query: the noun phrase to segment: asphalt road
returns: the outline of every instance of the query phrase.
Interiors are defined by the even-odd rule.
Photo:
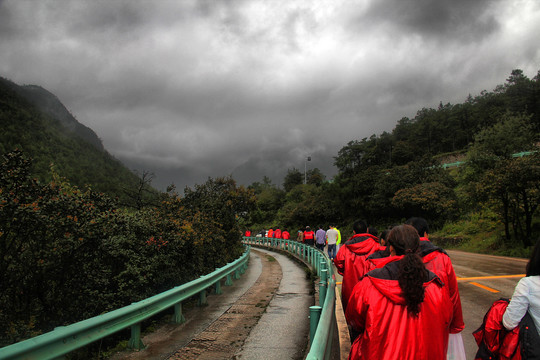
[[[447,252],[451,258],[458,280],[465,325],[462,335],[466,351],[467,359],[473,359],[478,348],[472,334],[481,324],[485,314],[493,302],[501,298],[511,298],[515,286],[525,272],[527,260],[514,258],[476,254],[459,251],[449,250]]]

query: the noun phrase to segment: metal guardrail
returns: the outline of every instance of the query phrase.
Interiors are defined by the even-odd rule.
[[[442,168],[445,169],[453,167],[458,167],[463,165],[467,162],[463,161],[458,161],[456,162],[450,163],[446,163],[441,165]],[[529,156],[535,154],[533,153],[537,153],[537,151],[523,151],[525,152],[515,153],[510,156],[514,158],[518,157]]]
[[[239,259],[195,280],[154,296],[127,306],[92,318],[63,327],[59,327],[50,332],[0,349],[0,360],[33,359],[39,360],[56,359],[68,353],[126,328],[131,328],[131,336],[128,347],[134,349],[140,349],[145,347],[140,338],[141,330],[141,322],[166,309],[173,307],[175,312],[173,320],[177,323],[183,323],[185,319],[182,313],[182,302],[194,296],[199,294],[199,304],[206,304],[206,291],[210,286],[215,286],[215,293],[221,294],[221,281],[226,277],[225,285],[232,285],[232,279],[238,279],[247,268],[251,248],[247,246],[245,252]]]
[[[336,292],[335,294],[336,281],[331,261],[325,253],[311,246],[293,240],[289,240],[260,237],[244,237],[244,243],[250,245],[266,247],[270,249],[278,249],[286,251],[299,258],[309,263],[317,272],[319,279],[319,305],[310,307],[310,348],[306,360],[326,360],[331,358],[336,316],[335,310],[336,304]]]
[[[459,167],[467,163],[465,162],[467,161],[455,161],[457,162],[450,163],[446,163],[439,165],[444,169],[455,167]],[[534,155],[532,154],[539,152],[537,151],[523,151],[525,152],[515,153],[510,156],[514,158],[519,157],[527,156]],[[433,166],[430,168],[434,168],[438,166]]]

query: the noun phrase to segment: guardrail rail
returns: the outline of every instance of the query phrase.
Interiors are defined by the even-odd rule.
[[[0,359],[4,360],[27,359],[43,360],[60,358],[68,353],[126,328],[131,328],[131,337],[128,344],[129,348],[138,350],[144,348],[141,338],[141,322],[169,308],[174,307],[173,321],[180,324],[185,321],[182,311],[182,302],[194,296],[199,294],[199,305],[206,304],[206,290],[214,285],[216,295],[221,293],[221,281],[226,278],[225,285],[232,285],[232,280],[237,279],[246,271],[250,254],[250,247],[246,245],[246,250],[240,258],[210,273],[190,282],[143,300],[110,312],[66,326],[59,327],[48,333],[13,344],[0,349]]]

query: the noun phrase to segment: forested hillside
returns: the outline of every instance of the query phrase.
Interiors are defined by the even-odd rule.
[[[33,159],[33,175],[43,181],[50,181],[54,172],[68,179],[72,184],[82,188],[88,185],[96,191],[105,193],[113,198],[119,197],[122,203],[130,204],[134,202],[132,194],[136,194],[142,180],[105,151],[100,140],[92,130],[77,121],[53,94],[38,86],[21,86],[0,77],[0,125],[2,129],[0,136],[0,155],[18,149]]]
[[[167,193],[158,193],[149,186],[150,177],[145,173],[140,179],[107,153],[93,131],[77,122],[54,95],[37,86],[21,87],[5,79],[0,79],[0,153],[0,323],[4,325],[0,331],[0,347],[49,331],[56,327],[80,321],[149,297],[208,273],[238,258],[244,250],[238,220],[250,211],[254,200],[251,192],[237,186],[232,178],[209,179],[206,183],[186,190],[181,198],[172,185]],[[94,350],[99,351],[116,340],[113,336],[105,342],[77,351],[73,358],[96,358]]]
[[[307,185],[303,185],[304,175],[297,169],[290,169],[284,179],[282,188],[273,184],[268,179],[250,185],[257,194],[257,207],[246,226],[256,229],[278,226],[296,230],[307,226],[335,224],[348,230],[355,219],[362,218],[381,230],[388,225],[401,222],[411,216],[422,216],[428,219],[434,230],[442,230],[449,236],[468,238],[470,234],[485,231],[494,238],[494,247],[528,247],[539,235],[540,166],[538,148],[540,129],[540,72],[532,79],[527,78],[521,70],[513,70],[504,84],[475,96],[464,94],[465,102],[458,104],[440,103],[438,108],[421,108],[414,118],[401,118],[392,131],[352,141],[343,146],[335,158],[338,173],[332,181],[323,182],[324,177],[316,168],[307,174]],[[464,233],[455,234],[450,228],[451,223],[473,223]],[[444,169],[439,165],[461,160],[466,163],[458,168]],[[511,154],[529,150],[529,156],[515,157]],[[488,224],[486,229],[481,228],[481,224]]]

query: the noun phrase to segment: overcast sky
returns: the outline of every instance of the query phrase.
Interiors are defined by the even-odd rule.
[[[205,1],[113,0],[0,0],[0,75],[17,83],[40,85],[58,96],[76,118],[96,132],[109,152],[133,169],[153,171],[156,177],[153,184],[162,189],[173,182],[180,188],[204,182],[208,177],[231,175],[241,183],[249,184],[268,175],[280,186],[287,169],[295,167],[303,171],[306,157],[312,156],[307,168],[319,167],[330,179],[336,172],[332,158],[350,141],[392,130],[398,120],[405,116],[412,118],[421,107],[437,107],[439,102],[455,104],[505,82],[513,69],[522,69],[527,77],[533,78],[540,68],[540,1],[428,0],[305,0],[211,0]]]

